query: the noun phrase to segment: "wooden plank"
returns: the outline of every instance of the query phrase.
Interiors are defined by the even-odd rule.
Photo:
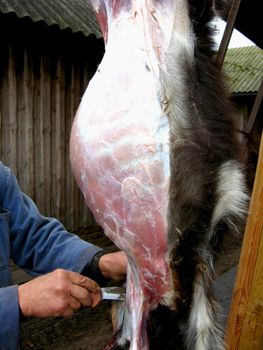
[[[1,160],[7,165],[11,167],[13,171],[17,174],[17,85],[15,63],[15,55],[11,46],[7,48],[6,54],[8,55],[7,62],[6,70],[4,70],[4,73],[2,89],[2,122],[1,129],[2,127],[1,139],[2,149]],[[4,55],[4,52],[0,53]]]
[[[252,110],[250,114],[249,119],[245,128],[244,132],[248,134],[250,134],[251,133],[257,117],[258,116],[258,112],[262,102],[263,96],[263,78],[260,85],[260,86],[258,90],[256,98],[254,102]]]
[[[225,56],[228,47],[234,28],[235,21],[237,16],[241,0],[232,0],[232,2],[230,10],[228,16],[227,22],[220,45],[217,55],[217,63],[221,66],[222,66]]]
[[[18,107],[17,111],[18,133],[18,148],[17,152],[18,160],[18,179],[22,190],[32,197],[34,194],[34,186],[33,161],[34,157],[33,152],[34,149],[33,144],[33,101],[32,97],[33,85],[32,67],[31,56],[27,49],[25,48],[18,57],[20,61],[19,63],[22,68],[18,75]]]
[[[65,100],[65,96],[64,63],[62,57],[58,54],[56,63],[54,61],[54,75],[52,81],[51,110],[51,162],[52,180],[51,201],[52,215],[64,223],[65,221],[65,192],[63,186],[65,179],[65,110],[64,106]]]
[[[239,349],[256,350],[263,350],[263,273],[263,236],[263,232],[261,228],[261,240],[258,252],[257,263],[255,267],[253,282],[251,288],[251,293],[247,304],[241,336],[240,338]]]
[[[79,220],[83,228],[84,227],[90,227],[94,225],[95,224],[95,220],[92,214],[85,201],[84,196],[80,190],[80,218]],[[82,78],[82,88],[81,86],[82,95],[84,94],[88,85],[90,78],[91,78],[90,65],[87,61],[86,63],[84,63],[82,68],[83,70],[81,78]]]
[[[70,228],[72,231],[73,223],[73,208],[72,183],[73,181],[69,156],[69,144],[71,128],[74,116],[73,104],[74,88],[74,72],[73,65],[69,63],[65,65],[66,76],[65,87],[66,85],[65,98],[65,120],[66,126],[65,124],[66,152],[65,164],[66,170],[65,190],[66,198],[66,213],[67,213],[66,217],[65,226]]]
[[[70,135],[73,121],[78,107],[80,102],[80,72],[79,74],[80,67],[73,62],[68,66],[68,72],[67,76],[68,80],[66,84],[66,104],[65,108],[66,128],[66,155],[65,159],[66,165],[66,184],[65,182],[66,190],[66,210],[67,214],[66,219],[66,227],[73,231],[77,231],[81,225],[80,225],[79,221],[80,217],[79,212],[79,192],[72,172],[69,155],[70,149]]]
[[[263,273],[262,275],[263,267],[263,133],[261,136],[261,143],[256,174],[245,233],[241,253],[237,276],[234,289],[231,308],[228,321],[226,336],[226,342],[228,350],[263,350],[263,344]]]
[[[51,135],[50,137],[51,129],[50,113],[51,107],[51,71],[50,67],[51,63],[48,55],[35,52],[35,71],[36,87],[34,93],[34,104],[35,108],[34,123],[35,169],[35,200],[41,212],[45,215],[51,215]]]

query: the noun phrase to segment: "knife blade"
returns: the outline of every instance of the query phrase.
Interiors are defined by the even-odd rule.
[[[126,288],[124,287],[103,287],[101,288],[102,300],[107,300],[124,301],[126,298]]]

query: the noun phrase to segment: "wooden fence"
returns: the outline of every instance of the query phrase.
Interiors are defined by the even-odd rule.
[[[1,41],[0,62],[0,150],[1,160],[7,165],[11,167],[17,176],[22,190],[34,199],[43,214],[56,217],[61,220],[68,230],[76,231],[81,227],[89,227],[94,225],[94,219],[84,203],[83,198],[75,183],[71,170],[69,160],[69,142],[71,126],[82,95],[88,83],[96,68],[96,64],[100,58],[101,43],[94,38],[86,38],[80,34],[73,34],[69,31],[61,32],[58,28],[48,27],[43,23],[32,23],[28,20],[15,19],[4,24],[1,18],[0,31],[6,33]]]

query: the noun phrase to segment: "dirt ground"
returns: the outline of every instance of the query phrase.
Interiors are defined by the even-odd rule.
[[[86,308],[78,312],[71,317],[65,318],[56,318],[40,319],[32,318],[22,323],[21,330],[21,349],[54,350],[83,350],[98,350],[103,348],[110,339],[112,334],[112,330],[110,314],[110,302],[104,302],[95,309]]]
[[[71,317],[65,318],[54,318],[40,319],[34,318],[23,321],[21,328],[21,350],[73,350],[101,350],[110,340],[112,335],[111,314],[110,316],[111,302],[102,302],[99,306],[94,309],[86,308],[78,312]],[[216,272],[219,277],[222,274],[238,263],[242,239],[237,237],[228,237],[222,245],[217,261],[216,268]],[[111,251],[116,249],[107,239],[98,232],[93,234],[88,233],[88,237],[94,243],[105,247],[106,250]],[[79,235],[85,239],[85,232]]]

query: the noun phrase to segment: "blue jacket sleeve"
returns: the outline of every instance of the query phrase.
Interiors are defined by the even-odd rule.
[[[18,348],[19,340],[19,312],[18,301],[17,286],[9,286],[11,287],[0,288],[0,350],[13,350]]]
[[[2,206],[10,212],[10,226],[11,256],[16,264],[23,268],[32,275],[38,275],[49,272],[57,268],[62,268],[78,272],[81,272],[85,266],[89,266],[93,258],[98,252],[102,251],[102,249],[83,240],[77,236],[67,232],[61,223],[53,218],[48,218],[41,215],[33,201],[25,194],[20,190],[15,176],[9,168],[4,167],[6,174],[5,178],[6,184],[1,186],[0,193],[2,200]],[[4,187],[4,193],[1,192]]]

